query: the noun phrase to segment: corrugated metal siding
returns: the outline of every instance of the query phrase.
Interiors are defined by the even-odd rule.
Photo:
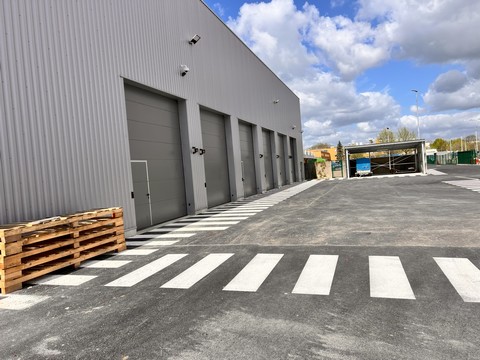
[[[126,209],[126,228],[135,227],[133,202],[130,198],[131,185],[123,77],[186,100],[189,108],[201,105],[267,128],[291,135],[292,118],[300,130],[298,98],[254,56],[200,0],[120,0],[63,0],[3,0],[0,6],[0,53],[1,89],[0,164],[3,180],[0,184],[2,199],[0,223],[37,218],[94,207],[121,206]],[[188,119],[190,142],[201,143],[200,117],[196,114]],[[206,203],[205,194],[196,183],[195,199],[198,207]],[[203,163],[196,158],[192,162],[192,174],[203,173]],[[191,70],[187,76],[179,77],[180,64],[187,64]],[[202,36],[198,44],[191,46],[187,42],[195,32]],[[281,99],[279,104],[273,105],[274,98]]]

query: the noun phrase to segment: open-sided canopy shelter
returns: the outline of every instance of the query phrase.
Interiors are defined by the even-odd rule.
[[[372,175],[398,174],[411,173],[421,173],[426,174],[427,168],[427,164],[424,139],[415,140],[389,143],[358,145],[344,146],[345,158],[348,169],[346,172],[348,178],[355,176],[356,168],[356,159],[350,159],[351,155],[356,154],[363,154],[371,160],[371,167]]]

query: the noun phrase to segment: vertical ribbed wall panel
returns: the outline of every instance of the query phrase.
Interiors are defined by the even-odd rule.
[[[133,200],[129,197],[132,187],[123,83],[125,78],[178,98],[188,100],[192,115],[188,117],[188,132],[191,143],[201,144],[201,126],[198,107],[203,106],[296,138],[301,153],[300,119],[298,98],[199,0],[81,0],[3,0],[0,4],[0,172],[0,223],[32,219],[96,207],[121,206],[125,208],[127,229],[135,226]],[[195,204],[206,204],[206,194],[195,178]],[[203,163],[196,157],[191,166],[193,175],[203,173]],[[187,76],[180,77],[180,64],[186,64],[191,70]],[[189,45],[188,40],[197,32],[202,38],[196,45]],[[297,134],[292,133],[291,124],[297,125]],[[272,104],[275,98],[281,99],[277,105]]]

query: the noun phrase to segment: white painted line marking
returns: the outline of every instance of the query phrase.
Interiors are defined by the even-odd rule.
[[[150,237],[154,237],[160,235],[155,233],[162,232],[170,232],[176,229],[177,228],[160,227],[158,228],[156,228],[149,231],[149,234],[152,234],[152,236],[147,236]],[[169,224],[168,226],[170,226]]]
[[[263,210],[267,209],[272,206],[271,205],[267,206],[263,205],[259,205],[255,206],[243,206],[236,208],[239,210]]]
[[[82,275],[49,275],[27,282],[33,284],[43,285],[66,286],[78,286],[91,280],[98,276]]]
[[[434,258],[434,259],[450,282],[465,302],[480,302],[480,271],[469,259],[463,258]]]
[[[2,295],[7,297],[0,300],[0,309],[11,310],[24,310],[33,306],[48,299],[48,296],[30,295],[11,294],[9,295]]]
[[[138,249],[131,249],[120,252],[115,255],[118,256],[131,256],[129,255],[138,256],[142,256],[149,255],[156,251],[158,251],[158,249],[140,249],[136,248]]]
[[[195,227],[191,226],[193,227],[188,227],[188,230],[195,231],[218,231],[228,229],[228,226],[224,227],[217,227],[213,226],[209,227],[203,227],[201,226]],[[174,231],[180,231],[181,233],[182,229],[178,229]],[[183,231],[185,231],[184,229]]]
[[[82,268],[119,268],[131,262],[130,260],[91,260],[86,262],[81,265]]]
[[[255,292],[262,284],[280,260],[283,256],[283,254],[257,254],[236,276],[232,281],[223,288],[224,291],[232,291]]]
[[[146,243],[144,242],[148,240],[146,238],[145,241],[139,242],[130,241],[126,241],[126,243],[127,247],[131,247],[133,246],[137,247],[142,245]]]
[[[338,259],[338,255],[310,255],[308,260],[300,275],[300,276],[292,292],[298,294],[325,295],[329,295],[333,280]]]
[[[415,297],[407,277],[400,260],[399,257],[393,256],[369,256],[370,286],[370,297],[404,299],[415,299]]]
[[[257,214],[255,213],[234,213],[230,212],[230,213],[215,214],[210,217],[223,217],[240,216],[252,216]]]
[[[244,217],[226,216],[220,219],[211,217],[201,219],[202,222],[213,221],[220,221],[218,220],[225,221],[239,221],[248,219],[248,217]]]
[[[180,241],[178,240],[170,240],[172,241],[166,240],[154,240],[145,244],[144,246],[169,246],[174,244]]]
[[[140,239],[150,239],[156,236],[155,234],[150,234],[152,235],[136,235],[128,238],[126,238],[131,240]]]
[[[179,260],[188,255],[189,254],[168,254],[142,267],[119,278],[105,285],[105,286],[110,287],[130,287],[144,280],[169,266]]]
[[[164,288],[169,288],[188,289],[209,274],[233,255],[235,255],[231,253],[222,253],[218,254],[210,254],[183,272],[160,287]]]
[[[205,226],[224,225],[234,225],[239,223],[239,221],[223,221],[223,218],[222,221],[216,221],[218,222],[210,221],[205,221],[207,222],[201,221],[197,221],[197,222],[184,226],[187,228],[199,226]]]
[[[192,236],[196,235],[196,233],[185,233],[181,234],[177,233],[173,234],[168,233],[170,234],[164,234],[156,237],[156,239],[171,238],[188,238]]]

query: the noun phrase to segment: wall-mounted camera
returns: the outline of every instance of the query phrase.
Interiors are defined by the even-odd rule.
[[[186,75],[190,70],[187,65],[180,65],[181,69],[181,75],[182,77]]]

